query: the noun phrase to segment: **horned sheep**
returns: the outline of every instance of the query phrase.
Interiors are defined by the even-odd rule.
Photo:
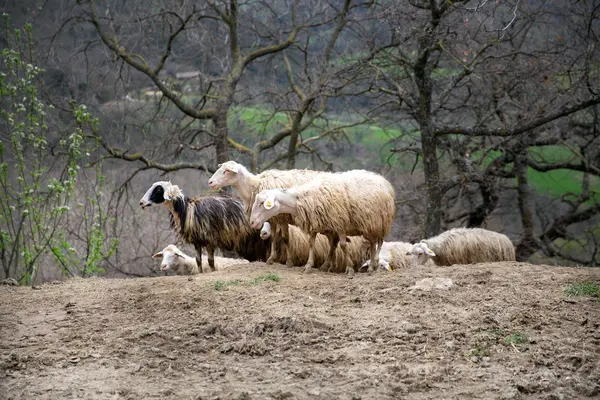
[[[264,189],[286,188],[308,182],[314,177],[327,172],[303,169],[281,170],[267,170],[257,175],[251,173],[242,165],[234,161],[228,161],[219,165],[218,170],[209,178],[208,185],[213,189],[219,189],[232,186],[239,194],[246,207],[246,212],[250,211],[256,195]],[[277,259],[289,266],[293,265],[288,256],[287,244],[289,240],[289,232],[288,225],[292,223],[290,215],[280,215],[269,219],[272,227],[271,253],[266,263],[271,264]],[[283,240],[279,240],[280,235]],[[278,251],[282,253],[280,257]]]
[[[307,183],[289,188],[280,188],[261,191],[256,197],[252,207],[250,223],[252,227],[259,228],[271,217],[281,214],[291,214],[293,223],[309,235],[310,255],[305,267],[305,272],[309,272],[314,265],[315,243],[318,232],[325,235],[330,239],[329,263],[334,264],[335,249],[339,241],[343,252],[346,256],[346,272],[351,275],[354,271],[348,258],[347,236],[352,235],[362,235],[369,243],[369,252],[371,258],[368,270],[372,272],[379,263],[379,251],[385,235],[389,232],[395,211],[395,194],[392,185],[381,175],[366,170],[353,170],[345,172],[317,176]]]
[[[310,251],[309,242],[310,237],[299,228],[293,225],[289,225],[288,257],[293,265],[305,265],[308,260]],[[339,246],[335,252],[335,262],[331,265],[325,263],[328,257],[330,245],[327,237],[321,234],[318,234],[315,241],[315,266],[320,266],[322,271],[331,272],[345,272],[346,267],[344,254]],[[356,271],[365,260],[366,249],[363,247],[370,245],[365,239],[360,236],[348,237],[348,251],[354,268]],[[265,222],[261,230],[261,239],[268,239],[271,235],[271,226],[269,222]],[[282,240],[280,236],[279,238],[273,240]],[[279,258],[275,261],[281,262]]]
[[[208,263],[211,270],[215,271],[214,258],[214,251],[218,248],[229,251],[234,251],[241,257],[249,261],[266,261],[269,244],[269,240],[265,241],[261,240],[259,231],[250,227],[241,201],[227,196],[204,196],[193,198],[186,197],[179,187],[167,181],[154,182],[140,201],[140,205],[144,210],[152,205],[161,204],[169,209],[171,226],[183,241],[194,245],[197,253],[196,258],[198,266],[202,266],[202,250],[205,246],[208,254]]]
[[[496,232],[480,228],[454,228],[438,235],[415,244],[407,254],[412,256],[412,265],[422,265],[432,257],[436,265],[445,266],[456,264],[469,264],[485,262],[512,261],[516,260],[514,245],[506,235]]]
[[[195,258],[189,256],[182,252],[176,245],[170,244],[161,251],[153,255],[152,258],[161,258],[161,271],[173,270],[178,275],[197,275],[200,271],[199,267]]]

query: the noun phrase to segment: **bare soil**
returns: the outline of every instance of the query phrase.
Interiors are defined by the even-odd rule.
[[[317,271],[307,276],[298,268],[247,262],[191,278],[176,276],[133,279],[73,279],[60,284],[45,284],[37,289],[0,286],[0,398],[7,399],[390,399],[571,399],[600,397],[600,301],[590,297],[566,297],[563,291],[569,284],[585,281],[600,283],[600,269],[552,267],[517,263],[499,263],[462,266],[413,268],[385,273],[359,274],[353,279]],[[420,279],[435,277],[451,278],[454,284],[448,289],[419,290],[409,289]],[[279,275],[281,281],[248,282],[269,272]],[[223,283],[239,280],[238,285],[214,285],[217,280]]]

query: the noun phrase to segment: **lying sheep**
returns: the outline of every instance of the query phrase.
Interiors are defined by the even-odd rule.
[[[412,250],[413,244],[406,242],[384,242],[380,249],[379,258],[379,269],[393,270],[410,267],[411,263],[411,257],[409,252]],[[361,266],[361,270],[369,266],[367,261]],[[433,261],[430,260],[426,263],[433,265]]]
[[[345,256],[346,273],[353,274],[352,261],[348,257],[348,249],[347,236],[352,235],[362,235],[369,243],[369,252],[371,259],[368,270],[372,272],[379,263],[379,251],[385,236],[389,231],[395,212],[395,194],[392,185],[379,174],[363,170],[355,170],[346,172],[317,176],[309,182],[287,189],[271,189],[262,191],[256,196],[252,209],[250,223],[252,227],[260,228],[264,222],[276,215],[283,214],[291,214],[293,223],[309,235],[310,254],[304,270],[309,273],[315,262],[315,243],[318,232],[326,235],[334,245],[330,245],[328,259],[329,265],[334,265],[335,252],[338,240]]]
[[[286,188],[307,182],[314,177],[327,172],[308,170],[267,170],[255,176],[242,165],[234,161],[228,161],[219,165],[219,169],[212,175],[208,182],[209,186],[213,189],[219,189],[231,186],[236,189],[245,205],[248,212],[251,208],[256,194],[266,189],[281,188]],[[287,244],[289,240],[289,232],[288,225],[293,221],[289,215],[280,215],[269,220],[272,226],[271,253],[266,263],[271,264],[277,259],[289,266],[295,265],[288,258]],[[278,252],[283,253],[280,257]],[[283,240],[279,240],[280,235]]]
[[[308,260],[310,251],[309,242],[310,237],[300,229],[293,225],[289,225],[288,257],[291,261],[293,265],[305,265]],[[320,266],[322,271],[333,272],[344,272],[346,267],[343,251],[338,246],[335,253],[335,261],[333,265],[326,264],[327,258],[329,253],[330,245],[327,237],[318,233],[315,243],[315,266]],[[365,245],[368,247],[369,243],[360,236],[348,237],[348,251],[353,265],[353,269],[357,270],[364,261],[366,252]],[[271,233],[271,226],[269,222],[265,222],[261,230],[261,238],[266,239],[270,237]],[[275,261],[281,262],[279,258]],[[276,240],[282,240],[281,238]]]
[[[182,252],[177,246],[170,244],[161,251],[153,255],[152,258],[161,258],[161,270],[166,271],[170,269],[174,271],[178,275],[196,275],[200,273],[200,270],[197,263],[196,258],[191,257]]]
[[[468,264],[485,262],[512,261],[516,260],[514,245],[506,235],[481,228],[454,228],[432,238],[422,240],[414,245],[406,254],[412,256],[412,265],[424,265],[432,256],[436,265],[445,266],[456,264]]]
[[[206,196],[188,199],[181,190],[170,182],[160,181],[153,184],[140,201],[140,206],[144,209],[156,204],[161,204],[170,210],[171,228],[175,230],[184,242],[194,245],[197,253],[196,257],[198,266],[202,266],[202,248],[206,247],[208,255],[208,263],[211,270],[215,271],[214,260],[214,252],[217,248],[228,251],[234,251],[241,257],[251,261],[266,261],[270,240],[264,241],[260,239],[259,231],[251,228],[248,223],[243,204],[240,200],[224,196]]]

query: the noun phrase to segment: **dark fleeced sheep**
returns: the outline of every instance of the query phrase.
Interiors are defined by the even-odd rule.
[[[209,267],[214,271],[214,251],[218,248],[229,251],[234,251],[241,257],[249,261],[266,261],[271,240],[261,240],[259,230],[253,229],[249,226],[242,201],[226,196],[204,196],[193,198],[187,198],[178,186],[165,181],[160,181],[153,184],[140,201],[140,205],[143,209],[159,203],[169,209],[170,213],[171,226],[183,241],[194,245],[197,253],[197,264],[201,267],[202,249],[206,246]]]

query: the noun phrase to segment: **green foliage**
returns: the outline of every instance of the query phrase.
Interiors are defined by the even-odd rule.
[[[581,282],[573,284],[564,289],[564,294],[569,297],[578,296],[586,296],[600,298],[600,287],[597,283],[591,282]]]
[[[238,286],[242,284],[242,280],[238,280],[224,281],[218,280],[214,282],[214,289],[217,291],[221,291],[225,289],[226,287],[231,286]]]
[[[281,281],[279,275],[270,273],[269,274],[261,275],[247,283],[249,284],[247,285],[254,286],[259,285],[264,282],[267,281],[272,281],[277,282]]]
[[[42,84],[41,75],[43,70],[30,61],[33,55],[32,48],[31,26],[27,25],[22,29],[10,30],[8,15],[4,14],[7,45],[2,51],[0,62],[0,124],[6,127],[8,142],[0,141],[0,186],[2,190],[0,197],[0,257],[4,276],[15,277],[23,284],[30,284],[35,277],[38,265],[46,254],[51,255],[65,274],[73,275],[72,269],[80,263],[76,251],[70,244],[64,229],[64,222],[72,210],[69,205],[75,192],[80,172],[80,167],[90,156],[85,147],[86,130],[96,128],[98,123],[87,110],[85,105],[72,104],[72,123],[63,130],[49,124],[48,114],[54,107],[45,104],[41,97]],[[98,271],[97,262],[115,249],[111,246],[108,253],[101,252],[104,238],[100,229],[93,229],[89,239],[90,252],[85,262],[84,271]],[[91,218],[102,219],[101,215],[92,215]]]
[[[514,332],[504,337],[504,342],[508,344],[529,344],[530,342],[529,338],[528,337],[525,333],[519,332]]]

